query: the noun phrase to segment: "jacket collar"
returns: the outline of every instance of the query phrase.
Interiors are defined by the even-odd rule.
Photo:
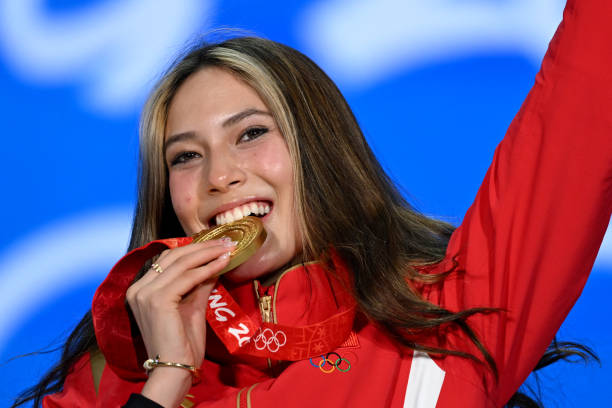
[[[294,327],[311,325],[322,321],[337,313],[350,302],[350,295],[347,290],[348,274],[345,267],[338,259],[334,259],[334,273],[330,272],[321,262],[310,262],[292,267],[282,272],[273,284],[267,287],[262,286],[257,279],[228,289],[230,293],[246,314],[254,321],[260,323],[266,321],[277,324]],[[245,363],[261,370],[266,370],[278,364],[278,361],[258,357],[229,354],[225,347],[210,328],[207,332],[207,359],[224,364]],[[265,307],[269,303],[269,313],[265,313]]]

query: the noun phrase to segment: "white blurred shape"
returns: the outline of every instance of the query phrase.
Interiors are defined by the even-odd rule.
[[[120,114],[131,111],[138,107],[148,91],[152,78],[164,68],[179,48],[202,27],[205,17],[211,6],[212,0],[177,0],[170,2],[162,0],[107,0],[73,12],[64,12],[54,15],[46,11],[43,0],[0,0],[0,45],[4,50],[7,62],[26,79],[51,84],[77,83],[84,85],[83,94],[86,103],[95,110],[107,114]]]
[[[607,231],[605,235],[597,257],[594,267],[599,271],[607,271],[612,272],[612,224],[609,224]]]
[[[317,2],[305,12],[299,25],[300,35],[304,42],[307,54],[312,55],[337,81],[347,86],[369,86],[376,82],[400,71],[482,52],[510,51],[524,54],[536,64],[540,63],[549,41],[562,17],[563,0],[426,0],[335,0]]]
[[[96,276],[101,282],[105,275],[127,249],[131,219],[131,210],[119,209],[99,212],[61,220],[60,222],[46,226],[15,243],[0,254],[0,311],[0,350],[4,347],[7,341],[22,323],[54,297],[65,292],[70,288],[92,279],[91,273],[106,271],[102,275]]]

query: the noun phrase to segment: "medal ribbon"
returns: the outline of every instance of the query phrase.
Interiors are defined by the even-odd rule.
[[[279,360],[298,361],[316,356],[334,349],[342,343],[349,335],[355,313],[355,306],[349,307],[321,322],[311,325],[294,327],[271,323],[264,323],[258,326],[246,315],[223,286],[219,282],[209,297],[209,306],[207,310],[207,321],[231,354],[242,355],[248,355]]]
[[[311,325],[295,327],[271,323],[256,324],[241,308],[222,284],[218,281],[210,295],[206,314],[207,322],[231,354],[240,355],[247,355],[278,360],[295,361],[310,358],[335,349],[347,339],[352,327],[356,309],[355,302],[345,290],[340,290],[338,294],[341,306],[340,311],[325,320]],[[93,321],[99,347],[107,358],[107,362],[121,377],[137,379],[142,378],[141,360],[147,359],[138,349],[143,348],[142,339],[134,339],[128,308],[125,302],[125,293],[146,261],[164,250],[186,245],[192,242],[192,237],[159,240],[154,241],[125,255],[114,267],[95,293],[92,308]],[[114,335],[107,335],[109,331]],[[135,343],[140,343],[138,348]]]

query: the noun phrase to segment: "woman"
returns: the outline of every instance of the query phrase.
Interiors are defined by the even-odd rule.
[[[92,310],[74,332],[58,370],[41,388],[58,379],[63,391],[45,398],[42,406],[264,406],[342,406],[497,407],[505,404],[535,366],[582,289],[610,216],[612,199],[609,109],[612,102],[611,56],[606,45],[612,31],[605,17],[612,14],[612,4],[604,1],[569,1],[564,21],[551,44],[535,86],[500,146],[476,199],[458,229],[413,212],[374,159],[347,104],[329,78],[307,58],[286,46],[259,39],[240,38],[195,49],[176,64],[155,89],[143,114],[141,181],[130,249],[134,250],[120,261],[96,293]],[[262,217],[268,237],[259,251],[245,263],[217,280],[213,277],[226,266],[234,243],[221,240],[191,245],[189,235],[249,213]],[[160,256],[133,282],[145,259],[162,252]],[[141,366],[147,360],[148,374]]]

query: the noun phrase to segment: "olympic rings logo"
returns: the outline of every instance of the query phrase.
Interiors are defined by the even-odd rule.
[[[287,337],[285,333],[280,330],[275,333],[269,328],[266,328],[265,330],[255,337],[254,343],[255,347],[259,350],[263,350],[266,348],[273,353],[277,352],[280,348],[285,345],[287,341]]]
[[[343,373],[348,372],[351,368],[351,364],[348,359],[341,357],[337,352],[331,352],[326,355],[321,355],[321,359],[318,364],[314,363],[312,358],[309,359],[310,363],[313,367],[318,368],[325,374],[329,374],[336,370]],[[330,358],[333,354],[338,358],[334,361],[331,361]],[[345,367],[341,367],[341,365],[344,361],[346,363]],[[329,368],[324,368],[325,366],[329,366]]]

